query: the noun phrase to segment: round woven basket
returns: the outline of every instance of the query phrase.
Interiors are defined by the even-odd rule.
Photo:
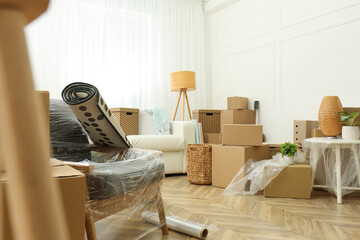
[[[323,99],[319,109],[318,119],[319,123],[319,126],[322,132],[327,136],[336,136],[340,134],[341,134],[342,129],[342,125],[339,116],[335,115],[339,112],[343,112],[343,108],[340,99],[336,96],[325,96]]]
[[[187,174],[189,182],[193,184],[201,184],[203,185],[212,183],[212,146],[209,144],[188,144],[186,148],[187,170]]]

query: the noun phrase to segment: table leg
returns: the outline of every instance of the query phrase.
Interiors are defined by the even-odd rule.
[[[342,203],[342,193],[341,172],[341,166],[340,149],[340,145],[336,145],[336,166],[337,188],[337,203],[340,204]]]
[[[318,162],[319,148],[316,144],[315,144],[312,150],[311,148],[310,158],[311,176],[311,191],[313,188],[314,182],[316,170]]]
[[[353,147],[353,151],[355,164],[357,173],[359,188],[360,186],[360,166],[359,151],[359,145],[357,145]]]

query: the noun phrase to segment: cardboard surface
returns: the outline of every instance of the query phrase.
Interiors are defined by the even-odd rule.
[[[226,124],[255,124],[256,120],[256,112],[253,110],[222,110],[221,113],[221,125]]]
[[[207,109],[201,109],[197,110],[193,110],[193,119],[195,119],[200,123],[202,124],[202,132],[205,133],[220,133],[220,120],[221,110]]]
[[[226,145],[243,146],[262,146],[263,144],[263,136],[262,125],[246,124],[226,124],[222,125],[222,144]]]
[[[86,184],[85,175],[78,171],[68,166],[54,166],[50,168],[52,175],[59,187],[61,191],[63,205],[65,209],[65,213],[70,235],[70,240],[84,240],[85,232],[85,204]],[[8,240],[12,240],[11,233],[11,228],[9,224],[9,220],[7,212],[6,202],[5,200],[3,207],[5,210],[4,222],[5,222],[3,234],[4,234],[4,239]],[[5,172],[0,175],[0,183],[1,187],[6,189],[8,180]],[[54,160],[53,163],[57,163]]]
[[[56,166],[61,166],[65,164],[61,161],[54,158],[51,158],[49,161],[49,163],[51,167]]]
[[[343,110],[344,108],[344,112],[352,113],[356,112],[360,112],[360,107],[344,107]]]
[[[325,133],[324,135],[323,132],[319,129],[312,129],[311,134],[311,136],[312,138],[317,137],[326,137]]]
[[[290,165],[285,168],[276,178],[265,187],[264,192],[264,197],[272,197],[293,198],[300,198],[309,199],[311,196],[311,186],[310,182],[311,170],[310,166],[305,164],[296,164],[294,165]]]
[[[248,98],[244,97],[228,97],[227,100],[227,108],[228,110],[241,109],[248,109]]]
[[[203,135],[204,139],[204,143],[217,144],[221,144],[222,142],[222,138],[221,133],[206,133],[204,134]]]
[[[312,129],[319,129],[319,126],[318,121],[310,120],[294,120],[293,135],[293,142],[294,144],[298,143],[301,144],[303,140],[308,139],[306,138],[311,138],[311,135]]]
[[[268,158],[268,146],[265,145],[260,147],[244,146],[234,146],[212,145],[212,185],[217,187],[226,188],[233,178],[238,172],[245,163],[250,159],[252,159],[256,161],[263,160]]]

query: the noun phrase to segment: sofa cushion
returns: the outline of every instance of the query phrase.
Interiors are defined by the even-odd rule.
[[[183,138],[179,136],[169,135],[128,135],[127,137],[131,144],[134,148],[148,149],[171,152],[172,151],[183,151],[185,146],[184,145],[184,140]]]

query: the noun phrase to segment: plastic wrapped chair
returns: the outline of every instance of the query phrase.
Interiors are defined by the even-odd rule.
[[[162,159],[162,152],[150,150],[134,149],[135,148],[125,149],[95,146],[89,144],[86,134],[77,119],[64,102],[56,100],[51,100],[50,105],[50,114],[51,142],[55,158],[65,160],[66,164],[85,173],[88,189],[86,205],[85,227],[88,240],[96,240],[95,222],[128,208],[134,208],[132,214],[137,213],[141,213],[143,204],[154,204],[159,215],[160,226],[164,235],[168,235],[168,230],[160,188],[165,174],[164,163]]]

